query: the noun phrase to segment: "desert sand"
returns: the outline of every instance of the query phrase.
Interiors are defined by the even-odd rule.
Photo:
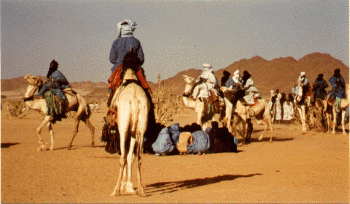
[[[10,118],[8,112],[3,108],[1,120],[1,202],[6,203],[349,203],[349,135],[324,133],[310,131],[303,135],[299,123],[274,125],[274,132],[267,132],[263,141],[257,140],[264,126],[255,123],[251,143],[238,148],[238,153],[220,153],[200,155],[192,155],[156,156],[152,154],[142,154],[142,180],[148,197],[140,197],[136,195],[128,195],[116,197],[110,196],[116,184],[119,168],[119,155],[105,152],[104,147],[105,143],[100,142],[101,132],[105,110],[101,110],[92,114],[91,121],[96,128],[94,149],[90,147],[91,139],[88,128],[81,122],[79,132],[74,141],[72,150],[67,149],[74,127],[74,118],[69,118],[55,124],[53,128],[55,135],[55,147],[53,151],[37,152],[38,142],[38,136],[35,130],[41,122],[44,117],[35,112],[31,112],[22,119]],[[196,118],[194,111],[187,109],[188,114],[178,115],[172,123],[178,123],[182,126],[195,122]],[[50,143],[49,132],[44,128],[43,134],[45,142]],[[137,187],[136,169],[133,173],[134,187]],[[273,142],[267,141],[272,134]]]

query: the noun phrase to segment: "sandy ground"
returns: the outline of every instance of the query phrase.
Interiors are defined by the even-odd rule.
[[[221,153],[200,155],[172,156],[159,156],[144,154],[142,158],[142,174],[143,184],[148,197],[141,197],[134,195],[115,197],[110,196],[116,184],[119,168],[119,155],[106,153],[104,149],[104,144],[99,140],[103,123],[104,112],[93,113],[91,120],[96,129],[95,140],[96,148],[89,147],[91,140],[88,128],[82,123],[71,151],[66,148],[71,138],[73,130],[74,121],[71,117],[53,126],[55,134],[55,147],[54,151],[37,152],[38,142],[38,137],[35,130],[42,120],[42,116],[35,113],[31,113],[23,119],[9,119],[8,114],[4,109],[1,120],[1,202],[6,203],[177,203],[283,203],[349,203],[349,135],[343,135],[339,132],[335,135],[311,131],[306,134],[302,134],[298,125],[274,125],[275,132],[267,132],[266,137],[273,136],[273,143],[268,142],[268,137],[261,141],[256,141],[264,126],[255,124],[251,143],[238,149],[239,153]],[[188,114],[183,117],[175,118],[174,122],[179,122],[181,126],[195,122],[195,111],[189,110]],[[43,132],[45,142],[51,142],[46,128]],[[136,171],[133,171],[135,188],[136,186]]]

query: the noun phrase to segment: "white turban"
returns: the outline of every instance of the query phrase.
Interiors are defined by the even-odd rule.
[[[306,73],[305,72],[301,72],[300,75],[301,76],[305,76]]]
[[[122,21],[121,20],[118,24],[117,22],[117,36],[120,37],[121,35],[121,31],[124,26],[128,26],[127,30],[128,28],[132,33],[136,28],[136,24],[137,26],[136,22],[131,21],[131,20],[126,19]]]
[[[239,70],[237,69],[234,73],[233,75],[238,75],[239,74]]]
[[[201,66],[204,68],[208,68],[209,69],[213,67],[212,65],[208,63],[205,63]]]

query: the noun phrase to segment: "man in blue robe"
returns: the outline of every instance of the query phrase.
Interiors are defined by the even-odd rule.
[[[69,83],[65,76],[58,70],[58,62],[54,60],[52,60],[50,64],[50,67],[47,76],[48,81],[43,85],[36,96],[38,98],[44,98],[44,96],[45,92],[50,91],[51,91],[53,95],[57,95],[60,99],[65,100],[67,99],[63,92],[63,90],[70,87]]]
[[[323,79],[323,74],[319,74],[315,81],[314,87],[315,93],[315,99],[320,98],[318,99],[324,100],[327,95],[327,91],[325,90],[328,86],[327,82]]]
[[[334,74],[329,80],[332,86],[332,88],[329,96],[331,101],[335,101],[334,104],[334,105],[336,112],[338,112],[340,111],[340,107],[341,99],[345,99],[346,98],[345,83],[344,79],[340,74],[340,69],[338,68],[334,70]]]

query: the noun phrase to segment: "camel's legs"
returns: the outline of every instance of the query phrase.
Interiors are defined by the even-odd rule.
[[[112,196],[118,196],[120,195],[121,183],[123,178],[124,170],[126,166],[126,158],[125,149],[126,131],[120,131],[120,149],[121,153],[120,160],[120,167],[118,179],[116,186],[113,191],[111,195]],[[120,130],[120,127],[119,128]]]
[[[118,117],[118,129],[120,136],[120,150],[121,154],[120,159],[120,169],[117,183],[115,188],[111,195],[112,196],[119,196],[122,188],[121,189],[121,184],[123,180],[126,176],[125,174],[127,174],[127,170],[125,169],[127,164],[126,144],[126,140],[127,141],[129,134],[128,136],[129,125],[128,121],[130,121],[130,115],[123,115],[123,119],[120,119],[120,121]],[[133,151],[129,149],[129,153],[131,151]]]
[[[342,110],[342,121],[341,119],[343,134],[346,135],[347,134],[345,130],[345,120],[346,110],[344,110],[346,109]]]
[[[127,157],[127,167],[126,165],[127,170],[127,174],[123,176],[127,176],[127,179],[125,191],[126,194],[136,194],[135,190],[134,189],[133,184],[131,180],[132,174],[132,166],[134,158],[134,153],[135,145],[136,141],[135,138],[131,138],[130,140],[130,144],[129,151]]]
[[[92,140],[91,147],[94,147],[94,136],[95,128],[94,127],[89,120],[90,119],[87,119],[84,121],[86,125],[89,129],[92,137]]]
[[[75,122],[75,127],[71,141],[68,146],[68,150],[70,150],[72,146],[73,141],[78,132],[78,128],[79,126],[80,120],[77,119]]]
[[[301,106],[297,108],[301,119],[302,125],[302,131],[307,131],[305,117],[305,107],[306,106],[302,105]]]
[[[267,119],[262,119],[264,120],[261,120],[265,127],[263,132],[258,139],[259,141],[263,139],[263,135],[267,130],[270,124],[270,128],[272,132],[273,131],[271,123],[271,120]],[[270,142],[272,142],[272,135],[270,138]]]
[[[141,160],[141,156],[143,152],[143,136],[141,136],[138,140],[136,148],[137,165],[138,183],[138,195],[143,197],[146,196],[147,196],[142,185],[141,178],[141,165],[142,161]]]
[[[54,147],[54,135],[52,127],[52,123],[50,122],[48,123],[48,127],[51,137],[51,142],[50,151],[52,151]]]
[[[337,114],[335,109],[333,106],[332,110],[333,114],[333,123],[332,132],[330,133],[335,134],[335,132],[336,134],[335,129],[337,122],[337,116],[336,118]]]
[[[43,139],[41,135],[42,128],[54,118],[51,116],[46,116],[44,120],[39,126],[36,130],[39,136],[39,143],[40,147],[36,150],[39,150],[37,151],[46,150],[46,145],[44,143]]]

